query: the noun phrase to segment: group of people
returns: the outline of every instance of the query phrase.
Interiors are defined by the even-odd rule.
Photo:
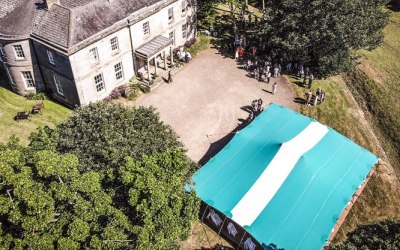
[[[262,112],[263,110],[262,106],[263,102],[261,98],[260,99],[256,100],[258,99],[253,100],[251,106],[251,110],[248,110],[249,114],[248,119],[247,117],[247,122],[251,122],[254,118],[256,116]]]
[[[326,93],[322,90],[319,88],[318,88],[315,93],[315,96],[313,93],[312,89],[307,93],[306,94],[306,99],[305,97],[306,103],[304,103],[308,106],[315,106],[324,102]]]
[[[272,64],[271,60],[267,57],[263,60],[261,58],[255,57],[252,61],[249,57],[244,62],[244,68],[249,71],[250,75],[256,79],[260,81],[262,81],[266,80],[267,83],[270,83],[271,76],[275,78],[282,75],[282,70],[281,65],[277,63],[273,64]]]

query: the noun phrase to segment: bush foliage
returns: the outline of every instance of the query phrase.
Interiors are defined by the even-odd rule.
[[[377,249],[394,250],[400,249],[400,222],[396,222],[388,220],[376,224],[368,225],[362,225],[353,231],[348,235],[348,239],[343,243],[339,245],[330,247],[329,246],[328,250],[351,250],[356,249],[375,250]]]
[[[373,49],[383,41],[383,34],[382,30],[388,22],[388,15],[383,6],[389,1],[385,0],[331,0],[327,1],[321,0],[267,0],[265,15],[266,22],[261,32],[269,48],[278,55],[286,54],[289,61],[295,62],[315,68],[321,76],[325,76],[341,72],[349,67],[352,63],[352,57],[351,50],[360,49]]]
[[[176,249],[177,239],[186,237],[190,231],[191,223],[197,216],[199,203],[195,195],[184,191],[184,183],[194,170],[195,164],[188,159],[177,136],[169,126],[163,124],[153,108],[136,108],[130,109],[110,103],[97,103],[76,110],[71,118],[56,129],[44,128],[39,129],[30,136],[31,144],[27,147],[21,147],[15,138],[7,144],[0,144],[0,232],[0,248],[69,249],[89,248],[94,249]]]

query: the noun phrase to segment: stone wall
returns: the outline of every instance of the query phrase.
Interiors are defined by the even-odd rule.
[[[9,81],[13,90],[21,95],[25,95],[29,92],[43,91],[45,88],[42,78],[40,70],[36,59],[34,49],[32,43],[28,38],[24,40],[0,40],[5,55],[3,59],[5,64],[3,66],[8,72]],[[27,71],[31,72],[35,83],[35,88],[29,88],[28,89],[22,76],[22,71]],[[13,45],[21,45],[24,55],[24,59],[17,58],[14,49]]]

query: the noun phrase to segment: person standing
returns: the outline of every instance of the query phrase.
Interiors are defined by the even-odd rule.
[[[275,64],[274,69],[274,78],[278,77],[278,70],[279,70],[277,66]]]
[[[318,102],[318,97],[320,97],[316,94],[314,97],[313,104],[313,106],[316,106]]]
[[[273,86],[272,87],[272,94],[275,95],[277,88],[277,82],[274,82]]]
[[[257,100],[253,100],[252,103],[252,111],[255,112],[256,112],[256,106]]]
[[[262,106],[263,102],[261,98],[259,99],[258,100],[258,111],[261,112],[262,110]]]
[[[171,74],[171,69],[168,73],[168,83],[172,83],[173,82]]]
[[[312,90],[310,90],[306,95],[306,105],[310,105],[313,93],[312,94]]]
[[[271,73],[268,69],[266,75],[267,73],[267,83],[269,84],[270,83]]]
[[[239,55],[239,48],[236,48],[235,53],[235,59],[237,62]]]
[[[307,75],[304,75],[303,83],[303,87],[305,87],[307,83]]]
[[[308,87],[310,89],[311,89],[313,80],[314,80],[314,78],[313,74],[310,74],[309,78]]]

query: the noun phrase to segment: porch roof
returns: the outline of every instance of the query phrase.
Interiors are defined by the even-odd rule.
[[[136,48],[135,54],[142,58],[148,59],[165,48],[171,44],[172,44],[172,40],[169,39],[160,35],[156,37],[147,43],[137,49]]]

